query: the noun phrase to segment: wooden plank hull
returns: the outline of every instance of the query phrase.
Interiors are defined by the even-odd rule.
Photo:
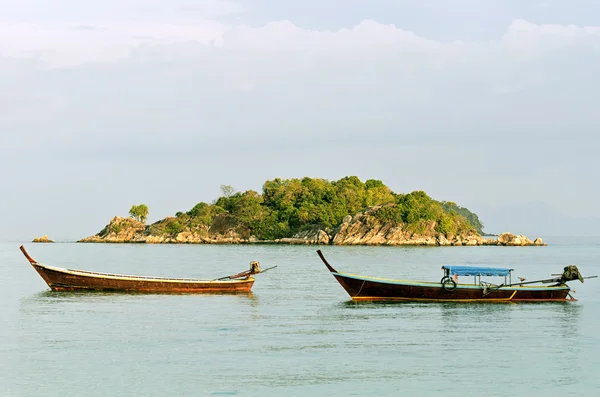
[[[337,272],[325,259],[319,250],[319,255],[334,277],[354,301],[405,301],[428,302],[562,302],[575,300],[569,297],[570,288],[566,285],[550,286],[520,286],[504,287],[497,289],[487,289],[480,285],[464,284],[459,284],[452,290],[445,290],[440,283],[405,280],[395,280],[362,276]]]
[[[456,289],[448,291],[443,288],[440,283],[425,283],[406,281],[376,281],[367,277],[351,276],[340,273],[333,273],[335,278],[350,296],[352,300],[393,300],[416,301],[461,302],[525,302],[566,301],[570,290],[568,286],[552,287],[510,287],[497,289],[485,294],[483,287],[472,285],[457,285]]]
[[[242,279],[224,280],[205,280],[186,278],[165,278],[123,275],[93,272],[60,268],[41,264],[34,260],[21,248],[23,252],[33,267],[53,291],[101,291],[155,293],[250,293],[255,279],[249,276]]]
[[[222,293],[231,292],[250,292],[255,279],[221,281],[159,278],[140,278],[133,276],[100,275],[87,275],[74,270],[63,271],[57,268],[51,268],[47,266],[37,264],[33,266],[53,291],[119,291],[153,293],[197,293],[218,292]]]

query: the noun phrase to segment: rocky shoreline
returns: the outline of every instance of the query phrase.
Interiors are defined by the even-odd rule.
[[[405,225],[380,221],[373,216],[373,210],[367,210],[352,216],[346,216],[338,227],[332,230],[311,229],[300,232],[291,237],[272,240],[260,240],[249,233],[248,229],[230,220],[228,214],[220,214],[216,216],[212,226],[204,230],[192,231],[186,230],[171,234],[165,232],[152,234],[152,228],[132,218],[115,217],[97,234],[77,241],[83,243],[125,243],[160,244],[300,244],[323,245],[369,245],[392,246],[546,246],[540,237],[532,241],[528,236],[503,233],[496,238],[485,238],[473,231],[460,235],[445,235],[435,231],[435,222],[430,223],[424,232],[417,234],[406,229]]]

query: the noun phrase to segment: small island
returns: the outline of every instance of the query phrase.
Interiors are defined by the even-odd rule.
[[[349,176],[336,181],[315,178],[273,179],[265,182],[261,193],[252,190],[238,192],[230,186],[221,186],[222,195],[212,203],[200,202],[187,212],[179,212],[147,226],[148,207],[143,204],[131,206],[130,217],[116,216],[96,235],[78,240],[85,243],[160,243],[215,244],[241,244],[245,243],[288,244],[381,245],[468,246],[492,245],[513,246],[547,245],[540,239],[530,240],[526,236],[502,233],[496,239],[483,237],[483,224],[477,215],[453,202],[434,200],[421,190],[408,193],[395,193],[380,181],[371,179],[363,182],[356,176]]]
[[[37,243],[53,243],[54,241],[49,239],[47,235],[45,235],[41,237],[37,237],[32,240],[32,242]]]

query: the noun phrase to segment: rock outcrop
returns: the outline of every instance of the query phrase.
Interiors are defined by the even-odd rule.
[[[53,243],[53,241],[49,239],[47,235],[45,235],[41,237],[37,237],[32,240],[32,242],[37,243]]]
[[[167,218],[164,223],[168,229],[158,228],[154,232],[152,228],[132,218],[115,217],[97,234],[77,241],[84,243],[142,243],[153,244],[176,243],[200,244],[202,243],[225,244],[250,242],[250,231],[244,227],[234,218],[228,214],[219,214],[214,218],[212,227],[208,230],[177,230],[182,226],[178,225],[169,230],[168,226],[170,222],[176,221],[176,218]]]
[[[394,222],[386,222],[378,220],[374,215],[379,207],[373,207],[352,217],[353,216],[346,216],[340,225],[335,231],[332,241],[334,245],[407,245],[438,246],[464,245],[469,246],[484,245],[484,239],[474,231],[464,234],[455,236],[442,234],[435,231],[436,223],[431,221],[422,233],[416,233],[410,230],[403,224],[398,224]]]
[[[374,215],[380,207],[372,207],[353,216],[347,215],[336,229],[330,230],[311,229],[300,232],[291,237],[274,240],[258,240],[247,226],[228,213],[221,213],[215,216],[210,227],[197,227],[193,229],[182,226],[176,218],[167,218],[150,226],[131,218],[114,217],[98,234],[79,240],[79,242],[96,243],[199,244],[235,244],[258,243],[272,244],[355,245],[382,245],[395,246],[406,245],[439,246],[540,246],[547,245],[539,238],[532,241],[525,236],[508,233],[501,233],[497,239],[483,238],[473,230],[457,235],[436,232],[436,223],[432,221],[417,234],[405,225],[380,220]]]
[[[300,232],[293,236],[289,238],[284,238],[272,241],[273,243],[292,244],[316,244],[329,245],[331,238],[325,231],[316,229],[314,230],[308,230]]]
[[[499,235],[497,240],[499,245],[508,246],[529,246],[534,245],[539,246],[543,246],[548,245],[543,242],[541,238],[537,238],[533,241],[523,235],[514,235],[514,234],[505,232]]]
[[[79,240],[79,242],[100,243],[141,243],[146,242],[144,233],[146,228],[145,224],[132,218],[125,218],[117,216],[110,220],[110,221],[98,234]]]

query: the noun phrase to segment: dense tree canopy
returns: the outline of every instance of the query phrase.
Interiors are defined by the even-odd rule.
[[[435,231],[445,235],[462,233],[474,229],[474,225],[470,223],[468,219],[451,208],[446,208],[444,204],[432,199],[424,191],[415,191],[410,193],[396,196],[395,205],[388,205],[383,207],[376,212],[375,216],[382,220],[406,224],[411,231],[421,233],[430,225],[435,221]]]
[[[171,219],[160,228],[172,234],[187,227],[190,231],[208,230],[212,224],[215,215],[225,212],[230,214],[260,239],[272,239],[288,237],[302,230],[313,228],[329,229],[337,227],[346,215],[353,215],[369,207],[383,205],[374,215],[379,219],[405,225],[416,232],[422,231],[434,222],[436,231],[446,234],[454,234],[474,229],[480,232],[483,226],[475,214],[451,202],[439,202],[432,199],[423,191],[416,191],[406,194],[397,194],[393,192],[379,180],[372,179],[362,182],[357,176],[349,176],[336,181],[330,181],[318,178],[273,179],[265,182],[261,193],[251,190],[239,192],[230,186],[221,185],[223,195],[211,204],[200,202],[186,213],[178,212],[175,220]]]
[[[485,234],[483,230],[484,226],[477,215],[466,208],[458,206],[455,202],[442,201],[441,203],[444,209],[448,212],[453,213],[453,212],[466,218],[468,222],[472,225],[477,232],[482,235]]]

